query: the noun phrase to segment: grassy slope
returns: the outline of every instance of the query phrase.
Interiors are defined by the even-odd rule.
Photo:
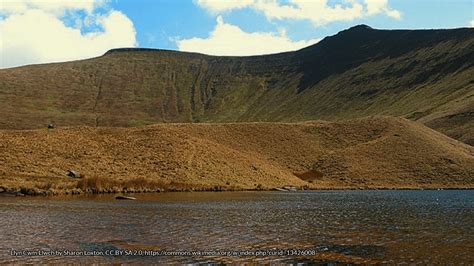
[[[43,128],[50,121],[62,126],[73,125],[102,126],[133,126],[164,122],[197,122],[283,121],[289,122],[319,119],[336,120],[382,114],[404,117],[421,122],[450,136],[472,145],[474,141],[474,66],[474,29],[396,31],[374,30],[361,25],[327,38],[315,45],[296,52],[254,57],[214,57],[196,54],[153,50],[117,50],[95,59],[64,63],[39,65],[0,70],[0,128],[13,129]]]
[[[160,124],[142,127],[112,128],[73,127],[51,130],[0,130],[0,185],[9,190],[27,188],[31,191],[68,192],[89,189],[120,191],[125,187],[134,190],[143,190],[159,188],[194,188],[199,189],[215,187],[245,189],[268,188],[290,185],[317,188],[437,188],[441,187],[474,188],[474,151],[472,147],[451,139],[418,123],[399,118],[373,117],[342,122],[330,122],[314,121],[302,123],[167,124]],[[65,176],[67,169],[75,169],[87,176],[87,180],[78,182]]]

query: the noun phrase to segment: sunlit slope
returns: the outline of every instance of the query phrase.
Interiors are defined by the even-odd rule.
[[[426,125],[470,144],[474,142],[474,66],[474,29],[467,28],[444,30],[376,30],[362,24],[327,38],[317,44],[298,51],[272,55],[248,57],[218,57],[161,50],[131,49],[112,50],[101,57],[80,61],[30,66],[0,70],[0,127],[8,129],[42,128],[51,121],[61,126],[76,125],[99,126],[132,126],[163,122],[217,122],[272,121],[290,122],[319,119],[336,120],[374,115],[393,115],[421,121]]]

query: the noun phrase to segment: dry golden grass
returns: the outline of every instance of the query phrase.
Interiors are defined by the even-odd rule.
[[[131,128],[98,128],[82,127],[60,128],[52,130],[0,130],[0,187],[12,191],[21,191],[31,194],[133,192],[171,190],[214,190],[269,189],[277,187],[290,186],[325,189],[390,188],[474,188],[474,148],[445,136],[420,124],[402,118],[380,117],[372,117],[341,122],[312,121],[303,123],[240,123],[218,124],[161,124]],[[65,176],[68,169],[78,170],[86,178],[74,179]]]

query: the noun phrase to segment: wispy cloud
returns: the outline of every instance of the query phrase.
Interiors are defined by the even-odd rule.
[[[281,20],[285,19],[302,20],[310,20],[316,26],[320,26],[331,22],[340,21],[348,21],[378,14],[382,14],[397,19],[401,19],[401,12],[390,7],[387,0],[347,0],[335,5],[329,5],[327,0],[310,1],[306,0],[290,0],[288,4],[284,4],[276,0],[246,0],[242,1],[226,0],[197,0],[197,4],[203,8],[214,14],[218,14],[235,9],[246,8],[251,8],[263,13],[269,19],[276,19]]]
[[[40,10],[57,15],[62,15],[65,11],[70,10],[83,10],[90,13],[97,7],[105,4],[105,0],[83,0],[79,1],[69,0],[59,1],[25,0],[15,0],[13,1],[2,1],[2,5],[0,5],[0,12],[6,14],[15,14],[24,13],[32,9],[36,9]]]

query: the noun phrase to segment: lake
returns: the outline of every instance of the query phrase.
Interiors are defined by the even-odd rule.
[[[339,191],[268,192],[186,192],[147,194],[135,194],[136,201],[116,201],[113,195],[45,197],[0,197],[0,263],[90,263],[94,262],[115,263],[199,263],[252,261],[290,263],[325,262],[386,263],[474,263],[474,192],[470,190],[407,190]]]

